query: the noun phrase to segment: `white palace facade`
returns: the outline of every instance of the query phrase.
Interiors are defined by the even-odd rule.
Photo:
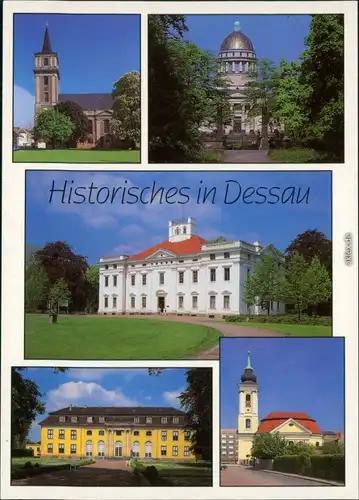
[[[246,314],[258,314],[262,312],[258,306],[248,306],[244,300],[244,284],[256,263],[273,249],[273,245],[261,246],[258,241],[251,244],[239,240],[214,243],[210,243],[196,234],[196,222],[192,217],[185,220],[169,222],[169,235],[168,239],[134,256],[123,255],[100,258],[99,295],[99,314],[115,315],[120,314],[154,314],[201,315],[216,316]],[[272,314],[284,312],[284,304],[275,301],[271,306]]]

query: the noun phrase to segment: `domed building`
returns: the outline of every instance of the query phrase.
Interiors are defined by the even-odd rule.
[[[256,66],[257,60],[256,54],[252,42],[240,29],[239,21],[234,24],[234,31],[227,35],[223,41],[218,55],[219,63],[219,71],[222,76],[226,78],[229,83],[227,91],[229,95],[230,105],[233,112],[233,124],[225,127],[225,133],[229,133],[232,130],[237,133],[243,132],[247,133],[251,132],[257,132],[260,128],[260,117],[250,118],[248,116],[249,105],[245,103],[244,88],[249,79],[249,72],[254,70]]]
[[[237,430],[222,430],[222,438],[221,455],[222,461],[235,461],[240,464],[246,463],[251,456],[251,451],[255,436],[261,434],[274,434],[279,433],[287,442],[309,444],[318,447],[322,446],[324,442],[341,439],[341,434],[329,431],[322,431],[315,420],[307,414],[302,412],[271,412],[259,421],[259,388],[257,377],[251,364],[250,353],[248,351],[247,360],[247,364],[241,377],[241,381],[238,385],[239,406]],[[229,446],[226,438],[229,431],[232,433],[232,437],[236,436],[236,443],[231,443],[231,451],[228,451]],[[236,457],[234,457],[233,449],[236,453]]]

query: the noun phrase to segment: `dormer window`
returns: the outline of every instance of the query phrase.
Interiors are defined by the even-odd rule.
[[[139,416],[135,416],[134,419],[134,423],[140,423],[140,417]]]
[[[71,416],[71,421],[72,423],[76,423],[78,419],[77,416]]]
[[[92,416],[88,416],[87,419],[87,423],[93,423],[93,417]]]
[[[99,418],[99,423],[104,423],[105,421],[105,417],[101,416]]]
[[[151,424],[152,422],[152,417],[146,417],[146,424]]]
[[[60,416],[59,418],[59,422],[66,422],[66,417],[64,416]]]
[[[173,417],[172,421],[174,425],[175,424],[178,424],[179,422],[179,417]]]
[[[166,417],[161,417],[161,424],[166,424],[168,420],[168,418]]]

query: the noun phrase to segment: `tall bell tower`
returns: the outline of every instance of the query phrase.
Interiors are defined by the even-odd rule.
[[[238,386],[239,400],[238,427],[237,433],[238,437],[238,461],[241,463],[250,457],[250,454],[254,437],[259,425],[258,406],[258,389],[257,378],[251,365],[250,351],[247,352],[247,364],[241,377],[241,382]]]
[[[58,103],[59,85],[60,76],[59,69],[59,62],[57,53],[52,50],[48,25],[46,24],[43,42],[42,51],[34,54],[35,60],[34,79],[35,77],[35,118],[40,111],[45,110],[54,106]]]

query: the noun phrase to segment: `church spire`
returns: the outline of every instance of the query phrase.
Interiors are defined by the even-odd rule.
[[[48,24],[46,22],[46,26],[44,36],[42,51],[44,53],[52,53],[52,50],[51,45],[49,32],[48,28]]]
[[[250,351],[248,351],[247,354],[247,365],[241,377],[242,384],[243,383],[257,383],[257,378],[255,374],[254,375],[254,370],[252,366],[251,367]]]

